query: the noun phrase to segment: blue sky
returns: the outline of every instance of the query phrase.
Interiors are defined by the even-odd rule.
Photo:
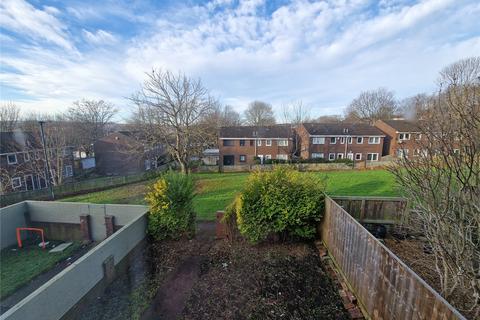
[[[304,1],[233,1],[225,0],[203,1],[75,1],[1,0],[0,5],[0,65],[1,101],[15,101],[26,111],[55,112],[65,110],[76,100],[83,98],[109,100],[122,110],[119,120],[127,117],[132,107],[126,98],[140,88],[146,72],[159,68],[184,72],[191,77],[200,77],[205,85],[222,103],[232,105],[239,113],[254,99],[271,102],[279,117],[282,104],[300,100],[311,109],[311,115],[341,114],[345,106],[362,91],[384,86],[393,90],[399,98],[435,90],[437,74],[443,67],[459,59],[480,54],[480,2],[475,0],[375,1],[360,0]]]

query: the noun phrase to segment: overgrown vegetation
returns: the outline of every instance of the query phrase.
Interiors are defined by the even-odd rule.
[[[228,214],[236,214],[238,227],[241,233],[251,242],[258,242],[266,239],[270,236],[280,236],[284,238],[313,238],[316,232],[315,228],[323,213],[324,199],[324,186],[321,180],[311,174],[303,174],[288,167],[277,167],[270,171],[257,171],[250,174],[243,190],[236,198],[234,204],[229,207]]]
[[[194,184],[191,176],[173,171],[168,171],[150,187],[145,199],[148,203],[150,207],[148,218],[148,232],[154,239],[159,240],[167,238],[177,239],[184,236],[191,237],[195,230],[195,214],[193,205],[194,191]]]

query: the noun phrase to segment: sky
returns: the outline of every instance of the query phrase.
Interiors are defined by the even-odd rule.
[[[301,100],[309,109],[312,116],[339,114],[362,91],[385,87],[395,92],[398,99],[435,90],[438,73],[445,66],[460,59],[480,54],[480,0],[431,0],[419,1],[399,0],[263,1],[259,0],[243,1],[216,0],[210,1],[127,1],[53,0],[49,1],[1,0],[0,8],[0,101],[13,101],[24,110],[51,113],[64,111],[78,99],[101,99],[113,102],[121,111],[117,121],[126,120],[133,107],[127,98],[140,89],[147,73],[157,68],[184,73],[190,77],[200,79],[214,97],[242,113],[251,100],[261,100],[272,104],[279,118],[282,104]]]

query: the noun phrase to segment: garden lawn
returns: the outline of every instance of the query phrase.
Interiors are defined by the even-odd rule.
[[[82,245],[75,241],[71,246],[66,249],[61,253],[49,253],[48,248],[44,250],[36,245],[29,246],[22,249],[12,250],[12,247],[1,250],[0,255],[1,270],[0,271],[0,300],[13,293],[17,289],[27,283],[32,279],[55,266],[57,262],[67,258]]]
[[[338,171],[320,172],[312,173],[325,180],[327,188],[327,193],[331,195],[384,196],[398,196],[399,194],[395,187],[394,178],[387,170],[370,170],[366,171]],[[199,220],[214,220],[216,210],[223,210],[233,199],[236,193],[240,191],[249,173],[199,173],[193,175],[196,183],[196,189],[197,195],[194,200],[195,209]],[[62,201],[84,202],[114,204],[146,204],[144,199],[147,188],[147,186],[154,181],[151,180],[142,182],[98,192],[81,195],[63,199]]]

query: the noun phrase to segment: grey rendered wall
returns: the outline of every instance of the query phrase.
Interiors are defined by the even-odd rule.
[[[5,207],[0,209],[0,249],[16,244],[16,227],[26,227],[25,217],[25,213],[27,209],[27,206],[25,202],[21,202],[16,204]]]
[[[32,221],[71,223],[79,223],[81,214],[89,214],[92,237],[93,241],[100,241],[106,238],[105,222],[104,218],[106,214],[115,216],[115,224],[123,226],[127,224],[135,218],[145,213],[148,209],[146,206],[136,205],[109,205],[84,203],[66,202],[27,201],[28,210]]]
[[[102,264],[109,256],[113,255],[115,264],[119,263],[121,259],[127,255],[145,236],[146,232],[146,215],[141,215],[136,218],[103,242],[39,288],[30,295],[9,310],[0,317],[0,320],[52,320],[59,319],[99,282],[103,277],[103,268]]]

